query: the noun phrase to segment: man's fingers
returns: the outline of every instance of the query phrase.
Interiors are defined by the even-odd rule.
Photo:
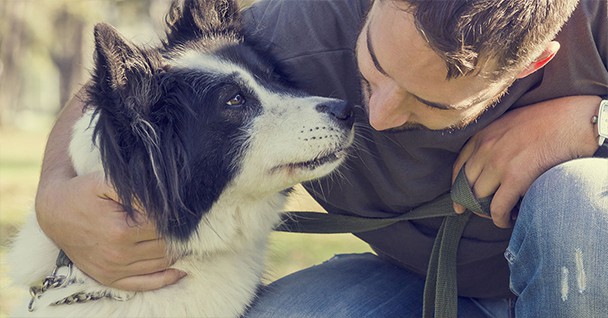
[[[105,197],[115,201],[120,201],[117,193],[116,192],[114,187],[110,180],[109,180],[104,177],[102,180],[102,182],[98,183],[98,192],[96,193],[102,193]]]
[[[122,231],[124,231],[123,236],[131,242],[138,243],[149,241],[154,241],[160,239],[156,225],[151,221],[147,219],[144,219],[140,216],[136,216],[135,220],[129,219],[125,220],[126,215],[123,215],[122,220]]]
[[[500,184],[500,180],[497,175],[493,171],[489,171],[486,169],[479,171],[477,169],[473,169],[473,175],[477,174],[475,177],[471,178],[468,176],[467,172],[469,165],[468,161],[465,165],[465,175],[474,195],[477,199],[489,197],[489,196],[493,195],[496,190]],[[457,214],[461,214],[465,212],[466,208],[458,203],[454,203],[453,206],[454,209]],[[484,214],[474,213],[481,217],[490,218],[490,216]]]
[[[508,228],[513,227],[514,221],[511,215],[512,210],[513,210],[520,198],[520,196],[518,192],[508,188],[508,187],[501,186],[497,190],[491,203],[492,218],[495,225],[501,228]]]
[[[500,178],[496,173],[497,171],[493,169],[482,169],[475,181],[471,186],[474,194],[476,198],[485,198],[490,196],[494,194],[500,185]]]
[[[149,291],[159,289],[168,285],[174,284],[186,275],[185,273],[175,269],[168,269],[165,270],[145,275],[133,276],[128,277],[117,280],[111,284],[111,287],[129,291]]]
[[[112,200],[117,202],[119,201],[118,196],[109,180],[106,179],[103,172],[95,172],[87,174],[77,176],[73,179],[81,179],[85,182],[85,186],[89,187],[89,192],[95,194],[99,197],[106,199]]]
[[[169,266],[170,264],[164,241],[160,240],[152,240],[138,243],[118,249],[112,248],[112,246],[105,246],[103,251],[98,254],[99,260],[107,260],[105,266],[111,266],[122,267],[127,266],[128,275],[141,274],[149,274],[151,271],[137,273],[137,268],[128,268],[128,267],[141,261],[143,262],[155,260],[166,260],[153,269],[156,271],[163,269]],[[102,261],[98,261],[100,264]]]
[[[459,204],[454,202],[453,204],[453,208],[454,210],[457,214],[461,214],[465,212],[466,210],[467,209],[463,206]]]
[[[122,275],[124,276],[146,275],[162,271],[168,269],[172,265],[172,261],[166,257],[152,259],[144,260],[140,260],[130,264],[124,268],[128,270]]]
[[[101,176],[96,176],[96,178],[102,180],[96,183],[95,193],[107,204],[107,208],[103,209],[106,211],[112,211],[126,215],[125,211],[120,203],[120,199],[112,185]],[[129,225],[134,226],[140,226],[142,229],[156,231],[155,227],[148,218],[143,208],[136,206],[136,213],[131,217],[133,218],[127,220]],[[152,237],[148,237],[147,239],[152,239]]]
[[[161,258],[136,261],[128,265],[118,264],[107,264],[101,261],[97,262],[90,262],[86,264],[76,264],[80,269],[92,277],[95,277],[98,282],[107,286],[116,287],[115,283],[131,277],[144,277],[167,270],[172,263],[170,259],[164,257]],[[124,289],[127,290],[137,290],[135,289]],[[153,278],[156,276],[150,276]]]
[[[454,182],[458,174],[462,168],[469,159],[472,154],[474,149],[475,149],[475,143],[471,140],[465,144],[460,153],[453,166],[453,170],[452,183]],[[470,175],[467,174],[467,180],[472,181],[469,178]]]
[[[455,162],[453,167],[452,184],[454,183],[460,171],[463,167],[471,155],[474,148],[474,142],[468,142],[464,146]],[[466,211],[465,207],[455,202],[454,201],[453,206],[454,211],[458,214],[462,214]],[[469,182],[469,186],[471,184],[470,180],[466,174],[465,170],[465,177],[467,177],[467,182]]]
[[[134,258],[139,259],[151,258],[153,259],[158,258],[162,258],[166,257],[167,253],[166,242],[162,239],[151,239],[153,240],[141,241],[136,244],[136,252]]]

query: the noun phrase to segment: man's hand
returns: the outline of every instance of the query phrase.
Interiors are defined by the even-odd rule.
[[[174,283],[184,276],[182,272],[168,268],[172,261],[167,258],[164,241],[158,237],[155,227],[143,217],[135,221],[127,219],[126,214],[115,200],[115,194],[112,188],[105,183],[103,176],[99,175],[76,176],[68,154],[68,150],[72,128],[76,120],[81,117],[83,105],[76,96],[66,105],[51,132],[45,153],[40,181],[36,198],[36,211],[39,224],[47,236],[53,240],[80,269],[102,284],[119,289],[134,291],[152,290]]]
[[[37,199],[37,207],[39,222],[47,235],[53,239],[57,245],[61,247],[77,267],[104,285],[125,290],[149,290],[156,289],[175,282],[181,277],[180,272],[168,268],[172,261],[167,257],[164,241],[158,237],[154,225],[143,217],[135,221],[127,219],[126,214],[118,203],[113,200],[114,193],[111,187],[106,185],[101,174],[80,176],[39,189]]]
[[[551,100],[509,111],[471,138],[463,148],[454,165],[453,181],[464,164],[467,179],[476,197],[481,198],[494,194],[490,209],[493,221],[498,227],[505,228],[513,225],[514,216],[510,213],[533,182],[543,173],[554,166],[572,159],[591,156],[597,149],[595,128],[591,123],[592,116],[596,113],[601,98],[594,96],[575,96]],[[454,203],[455,212],[464,213],[464,207]]]

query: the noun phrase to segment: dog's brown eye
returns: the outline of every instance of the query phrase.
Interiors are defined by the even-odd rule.
[[[226,102],[226,105],[231,106],[240,106],[244,104],[245,102],[245,101],[244,97],[240,94],[236,94],[236,95]]]

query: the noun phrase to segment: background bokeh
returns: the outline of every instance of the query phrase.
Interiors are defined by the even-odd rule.
[[[53,122],[62,106],[87,79],[92,64],[93,48],[92,30],[95,23],[102,21],[112,24],[124,35],[137,43],[154,44],[163,32],[163,20],[170,1],[166,0],[0,0],[0,317],[5,317],[8,309],[22,292],[13,288],[7,274],[8,269],[4,263],[6,252],[10,239],[31,209],[37,185],[45,142]],[[323,261],[338,253],[363,252],[370,249],[351,235],[311,235],[274,233],[271,238],[271,248],[265,281],[271,281],[294,271]],[[322,210],[319,206],[299,187],[292,197],[287,209],[296,210],[307,209]],[[255,0],[241,0],[243,7]]]

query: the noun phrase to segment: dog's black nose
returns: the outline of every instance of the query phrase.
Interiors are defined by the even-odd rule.
[[[316,106],[316,110],[319,112],[328,114],[338,123],[346,128],[351,128],[354,122],[353,109],[351,104],[345,101],[341,100],[335,100],[333,101],[328,101],[320,104]]]

